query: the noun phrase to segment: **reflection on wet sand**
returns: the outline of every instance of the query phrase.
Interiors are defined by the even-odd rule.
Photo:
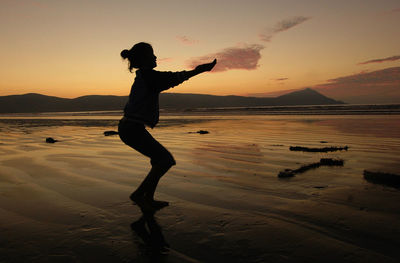
[[[169,246],[164,237],[161,227],[156,220],[153,213],[143,213],[141,217],[137,220],[131,223],[131,228],[134,233],[139,236],[146,246],[145,249],[151,254],[158,254],[168,252]]]

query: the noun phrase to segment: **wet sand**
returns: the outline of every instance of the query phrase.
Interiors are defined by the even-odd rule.
[[[116,120],[100,121],[20,120],[0,120],[0,262],[398,262],[400,258],[398,251],[400,228],[400,189],[370,183],[363,179],[363,170],[376,170],[400,174],[400,116],[251,116],[177,117],[169,116],[151,133],[173,153],[177,163],[160,182],[156,198],[170,201],[170,206],[158,211],[154,218],[171,250],[162,253],[145,242],[130,226],[142,217],[140,209],[129,201],[128,196],[141,181],[150,167],[149,161],[121,142],[118,136],[104,136],[102,132],[115,129]],[[278,178],[279,172],[285,169],[295,169],[306,164],[318,162],[322,158],[344,159],[344,167],[322,167],[310,170],[290,178]],[[320,153],[289,151],[290,146],[318,147],[349,146],[348,151]],[[48,136],[60,141],[53,144],[44,143]],[[197,134],[197,130],[207,130],[210,134]]]

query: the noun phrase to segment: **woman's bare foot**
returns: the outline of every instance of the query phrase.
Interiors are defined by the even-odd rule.
[[[129,198],[143,210],[147,212],[150,212],[161,209],[167,206],[169,206],[169,202],[165,201],[153,200],[155,199],[150,198],[145,195],[139,195],[135,193],[132,193]]]
[[[154,208],[158,209],[165,208],[163,207],[169,206],[169,202],[165,201],[156,200],[152,200],[151,202],[153,207],[156,207]]]
[[[129,198],[145,212],[153,212],[156,210],[152,203],[152,200],[143,195],[138,195],[134,193],[132,193]]]

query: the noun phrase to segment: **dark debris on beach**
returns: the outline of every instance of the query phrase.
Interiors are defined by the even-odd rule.
[[[388,186],[400,189],[400,175],[389,173],[377,171],[372,171],[364,170],[363,175],[364,175],[364,179],[371,183],[385,185],[383,186]]]
[[[347,151],[349,147],[348,146],[340,147],[336,147],[334,146],[330,147],[314,148],[298,146],[290,146],[290,151],[295,151],[312,152],[326,152],[343,151]]]
[[[311,169],[315,169],[320,167],[323,166],[342,166],[344,165],[344,161],[340,159],[325,158],[321,158],[319,162],[313,163],[312,164],[304,165],[297,169],[286,169],[283,171],[279,172],[278,177],[280,178],[284,178],[293,177],[297,174],[303,173]]]
[[[46,138],[45,142],[46,140],[46,143],[54,143],[59,141],[51,137],[47,137],[49,138]]]
[[[191,134],[192,133],[205,134],[209,134],[209,131],[204,130],[200,130],[196,132],[188,132]]]
[[[116,135],[120,134],[116,131],[105,131],[104,134],[104,136],[109,136]]]

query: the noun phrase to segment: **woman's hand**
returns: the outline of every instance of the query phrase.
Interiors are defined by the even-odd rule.
[[[208,71],[211,71],[215,65],[216,65],[217,61],[215,58],[211,63],[202,64],[197,66],[194,70],[200,73]]]

